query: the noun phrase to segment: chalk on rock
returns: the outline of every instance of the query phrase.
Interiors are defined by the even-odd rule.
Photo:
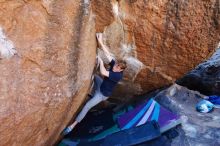
[[[217,47],[218,48],[220,48],[220,41]]]
[[[17,52],[11,40],[8,40],[4,33],[2,28],[0,26],[0,58],[5,58],[9,59],[10,58],[17,53]]]
[[[169,92],[170,96],[174,96],[175,95],[177,91],[175,90],[177,90],[175,86],[172,87],[174,88],[171,88]]]

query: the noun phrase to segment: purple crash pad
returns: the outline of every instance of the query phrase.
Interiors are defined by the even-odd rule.
[[[161,132],[164,132],[172,128],[181,123],[181,121],[180,116],[177,115],[173,113],[161,106],[155,100],[151,99],[138,106],[132,110],[118,117],[118,124],[121,129],[128,129],[133,127],[142,125],[148,121],[156,120],[159,124]]]

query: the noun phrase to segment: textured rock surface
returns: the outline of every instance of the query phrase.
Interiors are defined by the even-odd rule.
[[[195,105],[201,100],[200,96],[198,96],[197,92],[193,91],[181,86],[175,85],[174,85],[169,88],[160,92],[160,93],[156,95],[155,100],[157,100],[160,104],[169,109],[173,112],[178,114],[181,115],[182,121],[182,126],[178,128],[179,134],[179,136],[175,138],[172,142],[172,146],[189,146],[193,145],[198,146],[215,146],[220,145],[219,136],[220,138],[220,113],[219,115],[220,109],[214,109],[214,111],[210,113],[200,113],[195,110]]]
[[[216,43],[219,39],[219,0],[197,0],[191,1],[175,0],[171,1],[151,0],[122,0],[118,1],[114,0],[91,0],[91,6],[88,0],[68,0],[62,1],[50,0],[32,1],[24,0],[0,0],[0,25],[7,39],[11,41],[16,49],[16,56],[13,51],[4,57],[5,51],[0,50],[0,100],[1,104],[0,109],[0,135],[1,145],[12,145],[25,146],[34,145],[38,146],[44,145],[48,146],[53,144],[56,140],[60,132],[68,123],[85,98],[90,84],[90,80],[95,60],[96,47],[95,36],[95,32],[104,32],[105,43],[109,47],[111,52],[118,58],[124,58],[128,63],[128,68],[125,74],[125,79],[116,91],[117,95],[130,96],[151,90],[171,83],[205,59],[213,53]]]
[[[111,52],[118,58],[125,58],[129,65],[126,74],[126,78],[116,92],[120,95],[123,94],[124,97],[129,96],[133,94],[137,94],[170,84],[195,67],[199,63],[210,56],[214,51],[216,44],[220,38],[220,22],[219,0],[213,0],[204,1],[198,0],[191,1],[175,0],[166,1],[156,0],[120,0],[119,2],[115,0],[107,1],[103,1],[103,6],[112,5],[111,12],[109,8],[102,12],[102,7],[95,7],[95,13],[97,17],[103,19],[97,19],[97,31],[103,30],[103,24],[109,24],[104,30],[105,44],[109,47]],[[113,15],[115,20],[112,23],[108,18]],[[99,3],[99,0],[92,0],[93,4]]]
[[[195,69],[185,75],[185,76],[176,82],[179,84],[187,87],[190,89],[199,91],[207,95],[220,95],[220,45],[219,47],[216,52],[215,52],[211,58],[197,66]]]
[[[0,1],[0,24],[7,38],[13,42],[18,54],[8,59],[1,59],[0,62],[0,123],[0,146],[49,146],[53,144],[60,133],[70,120],[72,116],[83,102],[87,93],[90,84],[90,80],[95,60],[96,51],[95,29],[95,25],[93,17],[90,12],[89,5],[80,0],[50,1],[45,0],[39,1],[22,1],[18,0],[8,1]]]

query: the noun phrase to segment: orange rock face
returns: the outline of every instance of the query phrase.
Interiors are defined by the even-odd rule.
[[[170,84],[195,67],[200,62],[209,57],[213,53],[217,43],[220,38],[220,26],[219,3],[213,0],[203,1],[198,0],[192,1],[168,1],[154,0],[150,1],[144,0],[132,0],[128,1],[122,0],[119,1],[113,0],[108,5],[112,5],[112,9],[109,13],[113,13],[115,20],[104,29],[105,43],[110,49],[113,54],[118,58],[124,58],[128,62],[129,66],[126,72],[126,77],[124,81],[119,87],[115,96],[123,94],[124,97],[142,93],[148,91]],[[96,14],[99,17],[104,15],[102,11],[95,10]]]
[[[13,56],[9,59],[0,59],[0,100],[1,104],[0,109],[0,134],[1,146],[50,146],[57,140],[59,133],[63,130],[85,98],[88,90],[95,60],[96,53],[95,26],[94,20],[91,14],[89,5],[78,0],[52,1],[16,1],[2,1],[0,5],[0,26],[3,30],[5,35],[14,45],[17,51],[17,55]]]
[[[219,2],[214,0],[172,1],[150,0],[91,0],[68,0],[62,1],[50,0],[40,0],[25,1],[11,0],[12,1],[1,0],[0,5],[0,28],[3,32],[0,31],[0,105],[0,138],[2,146],[48,146],[53,145],[58,138],[60,133],[68,123],[82,104],[87,94],[95,61],[96,49],[95,32],[104,32],[105,43],[116,58],[124,58],[128,64],[128,68],[125,72],[125,78],[115,92],[115,96],[128,97],[170,84],[208,57],[214,52],[215,44],[220,39],[219,24]]]

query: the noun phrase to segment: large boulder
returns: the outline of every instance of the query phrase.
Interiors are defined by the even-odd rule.
[[[188,146],[192,145],[199,146],[216,146],[220,145],[220,141],[218,137],[220,136],[220,113],[219,115],[220,109],[215,109],[210,113],[200,113],[196,111],[195,107],[198,102],[202,100],[202,95],[197,91],[190,90],[184,87],[174,84],[168,88],[164,90],[163,90],[155,96],[155,100],[159,102],[162,106],[181,116],[182,122],[182,126],[177,128],[177,130],[179,134],[179,136],[175,138],[172,142],[171,146]]]
[[[21,1],[14,0],[10,1],[1,1],[0,12],[1,42],[0,61],[0,100],[1,104],[0,109],[0,134],[1,146],[51,146],[56,140],[61,132],[68,123],[85,98],[90,85],[91,76],[95,62],[96,51],[95,28],[94,18],[91,14],[89,5],[80,0],[50,1],[45,0],[39,1]]]
[[[178,79],[177,83],[190,89],[199,91],[204,94],[209,95],[220,95],[220,45],[219,43],[219,47],[216,51],[212,56],[212,57],[200,64],[194,69],[185,75],[179,80]]]
[[[0,110],[0,135],[1,145],[20,145],[25,146],[34,145],[39,146],[44,145],[48,146],[53,144],[58,138],[59,134],[75,114],[86,97],[90,84],[95,61],[96,49],[95,32],[103,32],[105,43],[116,58],[122,58],[126,60],[128,64],[128,68],[125,73],[125,78],[115,92],[114,96],[128,97],[158,88],[172,83],[194,67],[213,53],[216,43],[219,39],[219,5],[218,1],[210,0],[203,0],[185,1],[181,0],[167,1],[156,0],[152,1],[142,0],[108,0],[104,1],[100,0],[68,0],[62,1],[50,0],[26,0],[22,1],[14,0],[8,1],[4,0],[0,0],[0,66],[1,70],[0,75],[0,99],[1,103]]]
[[[155,89],[173,83],[177,79],[181,77],[196,66],[202,61],[208,58],[215,50],[216,45],[220,38],[220,25],[219,2],[214,0],[208,0],[204,1],[198,0],[189,1],[177,0],[170,1],[152,0],[118,0],[120,1],[112,0],[102,1],[102,5],[100,4],[100,0],[92,0],[93,7],[92,8],[96,15],[96,30],[102,32],[103,29],[105,43],[116,58],[124,58],[127,62],[129,66],[126,72],[124,81],[117,89],[114,95],[120,97],[127,97]],[[105,9],[106,5],[111,5],[111,8]],[[106,24],[105,27],[100,24]]]

